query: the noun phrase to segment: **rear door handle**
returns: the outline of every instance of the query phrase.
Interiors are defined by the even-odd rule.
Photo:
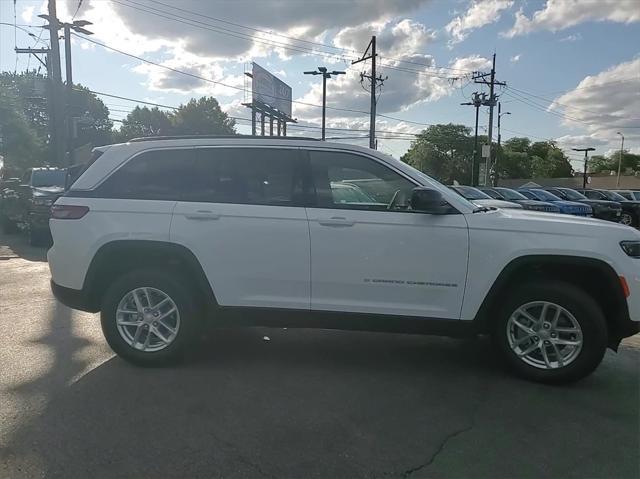
[[[220,215],[208,210],[197,210],[196,212],[190,213],[185,213],[185,218],[192,220],[198,220],[203,221],[212,220],[216,220],[220,218]]]
[[[346,227],[355,225],[355,221],[348,219],[344,217],[332,217],[327,219],[319,219],[318,222],[320,225],[329,226],[339,227],[341,226]]]

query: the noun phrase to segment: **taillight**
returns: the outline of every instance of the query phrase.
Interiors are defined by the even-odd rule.
[[[73,205],[54,205],[51,209],[51,217],[55,219],[79,219],[86,215],[89,211],[89,207],[85,206]]]

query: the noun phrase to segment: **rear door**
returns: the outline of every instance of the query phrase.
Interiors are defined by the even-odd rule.
[[[467,224],[463,214],[431,215],[410,211],[407,205],[412,189],[417,185],[396,171],[372,158],[349,152],[323,150],[309,152],[315,195],[315,205],[307,209],[311,239],[311,270],[312,286],[311,309],[318,310],[376,313],[455,319],[459,319],[465,285],[468,253],[468,237]],[[346,187],[357,188],[358,194],[345,195],[342,190]]]
[[[219,303],[224,306],[242,306],[308,309],[310,300],[310,251],[309,228],[304,206],[304,161],[300,158],[298,149],[270,147],[252,148],[230,147],[199,148],[193,168],[194,175],[191,183],[175,207],[171,228],[171,240],[187,247],[194,253],[202,265]]]

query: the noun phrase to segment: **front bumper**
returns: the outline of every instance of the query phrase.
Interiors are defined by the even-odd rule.
[[[84,290],[78,290],[61,286],[57,284],[52,280],[50,282],[52,292],[58,301],[70,308],[88,312],[94,313],[99,311]]]

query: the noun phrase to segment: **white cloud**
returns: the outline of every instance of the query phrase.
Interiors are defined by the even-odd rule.
[[[397,0],[392,2],[381,0],[361,2],[339,2],[335,4],[320,2],[264,0],[249,3],[238,1],[216,0],[181,0],[179,11],[168,6],[142,0],[143,5],[126,6],[122,4],[97,0],[85,0],[83,19],[88,17],[92,10],[109,9],[126,30],[160,42],[173,43],[177,40],[181,41],[190,52],[216,58],[237,58],[247,55],[257,45],[273,50],[273,45],[264,45],[264,41],[291,47],[292,40],[276,34],[300,37],[313,41],[327,31],[381,20],[387,20],[413,11],[432,0]],[[65,0],[59,3],[68,15],[77,5],[77,0]],[[295,47],[301,54],[314,48],[312,44],[295,41]],[[107,21],[106,25],[111,32],[102,32],[104,40],[111,37],[120,26]],[[225,23],[218,20],[236,22],[247,27],[242,27]],[[163,17],[171,17],[174,21]],[[297,53],[289,51],[289,55]]]
[[[608,141],[598,138],[592,135],[582,134],[584,135],[565,135],[554,139],[558,146],[566,150],[570,150],[575,147],[576,148],[588,146],[593,147],[600,146],[608,144]]]
[[[514,63],[518,62],[521,58],[521,54],[516,54],[510,58],[510,62]]]
[[[502,11],[510,8],[514,4],[513,0],[473,0],[464,15],[460,15],[453,19],[450,23],[445,26],[447,33],[451,36],[450,45],[464,41],[470,33],[474,30],[495,22],[499,20]]]
[[[640,57],[627,62],[622,63],[595,75],[585,77],[574,90],[568,92],[559,97],[549,106],[549,110],[561,110],[567,117],[562,121],[569,126],[586,128],[592,137],[607,140],[615,137],[617,131],[621,131],[630,139],[640,139],[640,128],[630,128],[640,126]]]
[[[357,26],[344,28],[335,35],[334,46],[359,54],[366,46],[370,40],[372,35],[376,35],[376,44],[377,50],[381,56],[395,57],[419,52],[435,39],[436,33],[420,23],[409,19],[405,19],[395,22],[388,21],[365,23]]]
[[[421,103],[435,101],[456,91],[458,84],[445,77],[451,75],[451,69],[468,71],[484,69],[491,65],[489,59],[475,55],[453,60],[445,70],[433,66],[433,58],[415,53],[397,59],[424,63],[431,66],[422,68],[423,75],[380,68],[389,78],[383,85],[378,102],[377,111],[382,114],[407,110]],[[331,80],[327,85],[327,106],[332,107],[356,110],[360,112],[347,112],[328,109],[328,116],[341,121],[366,116],[370,106],[370,95],[366,89],[368,85],[365,79],[363,89],[358,71],[351,69],[346,74]],[[321,103],[322,97],[321,82],[315,82],[307,93],[297,100],[302,102],[317,105]],[[308,121],[318,120],[321,112],[315,107],[296,104],[296,116]]]
[[[33,20],[34,14],[35,6],[29,6],[25,8],[24,9],[21,14],[21,17],[23,21],[29,23]]]
[[[640,5],[638,0],[597,0],[593,1],[579,0],[548,0],[543,8],[534,12],[532,16],[528,17],[523,13],[522,9],[515,14],[515,23],[511,29],[503,33],[503,36],[511,38],[515,36],[527,34],[534,31],[543,30],[558,31],[589,21],[608,21],[622,23],[631,23],[640,21]]]

